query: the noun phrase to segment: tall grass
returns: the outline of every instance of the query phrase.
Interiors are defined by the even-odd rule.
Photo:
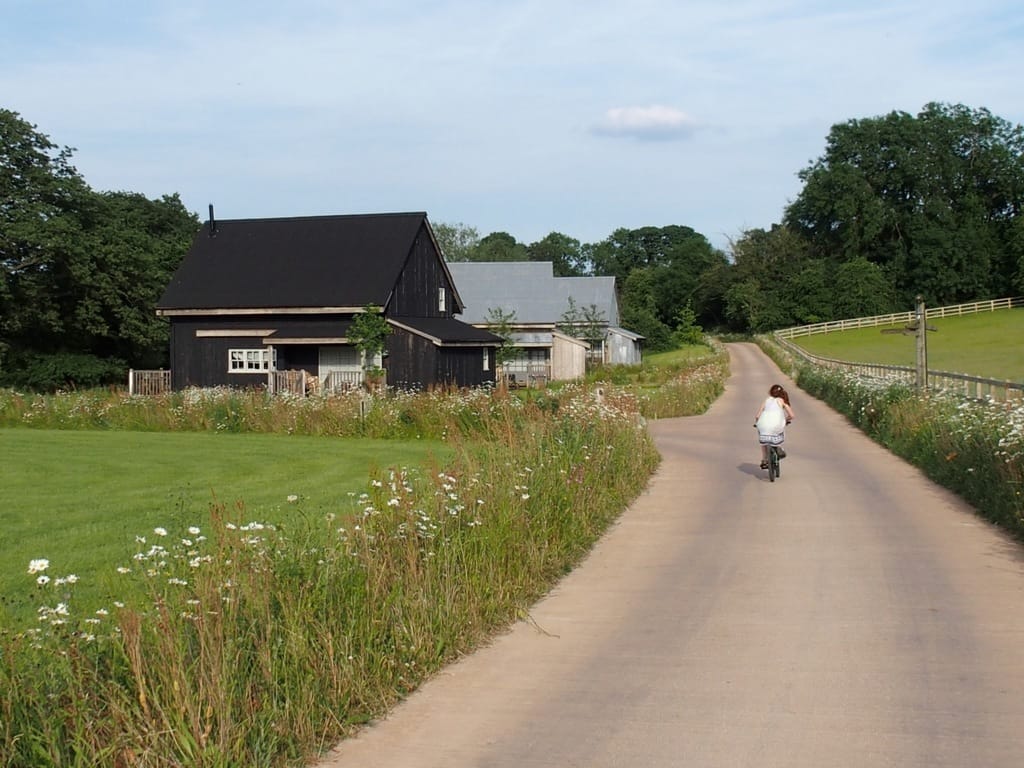
[[[228,388],[190,389],[155,397],[130,396],[125,391],[97,390],[51,394],[28,394],[0,388],[0,427],[27,427],[51,429],[110,429],[144,431],[209,431],[233,433],[266,433],[394,439],[445,438],[450,428],[469,432],[489,422],[487,416],[493,402],[488,389],[421,392],[394,390],[383,396],[358,391],[336,396],[269,395],[265,390],[241,390]],[[599,385],[615,399],[634,399],[642,415],[647,418],[690,415],[704,411],[721,392],[728,369],[728,357],[721,345],[709,341],[710,346],[699,345],[651,357],[641,365],[604,367],[589,375],[586,383],[557,384],[544,390],[519,390],[516,399],[554,402],[565,392]]]
[[[1020,538],[1024,536],[1024,403],[1002,403],[965,399],[960,394],[932,390],[923,393],[904,383],[880,377],[870,377],[797,362],[777,346],[762,340],[762,347],[785,369],[792,373],[801,389],[822,400],[841,413],[870,437],[921,469],[933,480],[956,493],[978,510],[979,514]]]
[[[279,526],[248,518],[243,506],[213,505],[205,517],[183,528],[160,527],[138,532],[136,555],[119,566],[123,592],[108,605],[86,616],[75,614],[74,586],[56,561],[26,563],[25,583],[40,591],[39,623],[31,628],[0,630],[0,766],[271,766],[303,763],[360,723],[382,713],[440,666],[470,649],[524,611],[579,559],[645,483],[659,459],[643,427],[636,394],[609,384],[599,391],[581,385],[518,397],[493,392],[430,394],[374,404],[370,413],[343,416],[341,403],[296,404],[335,419],[327,428],[252,395],[216,394],[214,408],[169,398],[164,405],[181,413],[161,415],[154,405],[102,394],[93,400],[21,398],[22,415],[10,404],[21,395],[0,398],[3,419],[56,426],[186,428],[302,428],[441,435],[451,444],[457,458],[445,466],[389,467],[370,479],[365,491],[336,512],[306,514],[301,497],[290,499],[296,513]]]

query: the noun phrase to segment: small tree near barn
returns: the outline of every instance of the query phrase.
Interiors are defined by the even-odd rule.
[[[374,304],[367,304],[360,313],[354,317],[348,333],[349,338],[361,353],[364,375],[368,383],[371,381],[378,382],[384,377],[384,370],[376,364],[376,358],[384,352],[387,337],[392,331],[391,327],[381,313],[381,308]]]
[[[500,367],[513,360],[518,356],[518,351],[513,344],[512,333],[512,327],[516,321],[516,312],[493,307],[488,309],[487,314],[488,328],[495,334],[502,338],[503,342],[495,351],[496,364]]]

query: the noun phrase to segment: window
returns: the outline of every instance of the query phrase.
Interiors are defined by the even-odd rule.
[[[485,347],[483,350],[483,371],[490,371],[490,349]]]
[[[262,373],[270,370],[272,360],[276,367],[276,350],[270,349],[229,349],[229,365],[228,372],[233,373]]]
[[[446,312],[446,290],[444,286],[440,286],[439,291],[438,308],[440,312]]]

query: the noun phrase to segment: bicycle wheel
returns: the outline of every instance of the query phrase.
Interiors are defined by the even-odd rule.
[[[777,453],[775,447],[771,446],[768,450],[768,473],[770,482],[774,483],[777,475],[778,475],[778,469],[779,465]]]

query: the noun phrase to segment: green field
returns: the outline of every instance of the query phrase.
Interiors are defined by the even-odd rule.
[[[0,596],[17,604],[35,585],[26,570],[30,559],[49,558],[53,577],[74,574],[81,579],[75,593],[88,596],[91,586],[104,579],[137,550],[136,534],[154,540],[153,529],[160,526],[177,535],[194,525],[203,528],[211,502],[220,501],[234,509],[243,504],[243,521],[285,522],[289,515],[339,513],[350,509],[350,492],[363,492],[374,467],[423,465],[431,455],[444,458],[451,454],[445,443],[430,441],[394,441],[249,434],[116,432],[112,431],[60,431],[25,429],[0,429],[0,443],[4,458],[0,468]]]
[[[928,319],[928,325],[938,329],[927,334],[928,369],[951,372],[1007,381],[1024,382],[1024,307],[957,317]],[[793,342],[812,354],[846,361],[911,366],[915,364],[915,339],[912,335],[882,334],[882,326],[794,338]]]

